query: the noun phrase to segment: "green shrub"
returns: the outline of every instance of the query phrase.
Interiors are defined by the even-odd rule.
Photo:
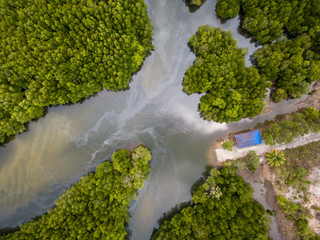
[[[227,150],[232,151],[233,147],[233,142],[230,140],[227,139],[223,141],[222,145],[223,149]]]
[[[239,13],[240,9],[240,7],[239,0],[218,0],[216,7],[216,10],[217,16],[221,17],[219,18],[227,19],[235,17]]]
[[[260,164],[260,159],[256,152],[254,151],[249,151],[249,152],[244,159],[245,162],[247,167],[250,171],[255,171],[259,168]]]
[[[271,166],[278,167],[284,164],[286,160],[283,152],[281,152],[277,150],[272,150],[272,151],[266,154],[266,157],[267,163],[271,165]]]
[[[284,197],[280,195],[278,196],[277,197],[277,202],[280,207],[282,212],[290,219],[295,220],[299,218],[300,217],[299,213],[301,209],[301,208],[300,204],[295,203],[290,201]]]
[[[268,129],[263,132],[263,138],[268,145],[273,145],[276,143],[282,144],[285,143],[289,143],[293,141],[295,137],[302,136],[309,133],[309,131],[316,132],[320,132],[320,118],[319,120],[320,113],[318,110],[311,107],[305,109],[302,113],[296,113],[291,116],[288,116],[287,120],[283,120],[272,124]]]
[[[302,240],[320,240],[320,236],[318,236],[308,224],[309,224],[309,221],[306,219],[300,219],[296,221],[295,224],[299,234]]]
[[[302,182],[307,182],[307,179],[306,179],[308,171],[304,168],[299,166],[294,169],[293,173],[290,174],[286,180],[286,184],[289,186],[295,185],[299,184],[300,186]]]
[[[239,170],[244,170],[244,169],[252,171],[256,171],[259,168],[260,164],[260,159],[258,155],[257,155],[255,151],[249,151],[247,155],[245,157],[236,159],[237,160],[231,160],[229,163],[231,166]]]
[[[300,236],[302,240],[319,240],[320,238],[309,226],[308,224],[309,222],[307,218],[311,218],[312,216],[310,212],[307,208],[303,207],[299,204],[293,202],[289,200],[282,196],[277,196],[277,203],[278,203],[280,207],[282,212],[286,215],[287,218],[295,221],[295,227],[296,225],[298,235]]]

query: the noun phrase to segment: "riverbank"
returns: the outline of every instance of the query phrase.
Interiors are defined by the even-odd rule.
[[[24,224],[14,229],[0,229],[0,237],[2,233],[5,239],[39,239],[47,238],[64,239],[76,238],[79,239],[123,239],[128,235],[129,209],[131,201],[137,197],[137,191],[143,188],[145,182],[149,177],[150,170],[151,152],[145,147],[140,145],[132,151],[123,148],[113,153],[111,158],[112,162],[107,160],[96,167],[96,171],[80,178],[80,180],[69,189],[64,192],[55,202],[55,206],[40,217]],[[59,220],[62,216],[64,221]]]
[[[250,147],[243,148],[237,149],[239,148],[234,147],[232,151],[230,151],[220,148],[215,150],[217,161],[221,163],[227,160],[234,160],[246,156],[249,151],[255,151],[259,155],[263,155],[268,152],[272,150],[281,150],[299,147],[300,146],[305,145],[312,142],[320,141],[320,133],[310,133],[310,134],[300,137],[294,139],[294,141],[288,144],[276,144],[273,146],[268,145],[263,141],[262,140],[262,144]]]
[[[314,133],[295,139],[292,143],[273,146],[268,146],[264,144],[246,149],[240,149],[237,156],[237,150],[231,152],[233,159],[240,158],[241,154],[245,156],[249,150],[256,150],[258,154],[263,155],[264,150],[268,152],[274,149],[282,150],[285,154],[286,164],[280,167],[270,167],[266,162],[264,157],[260,158],[261,166],[254,172],[246,170],[239,170],[239,175],[243,177],[245,181],[251,184],[255,191],[255,199],[267,209],[270,209],[275,215],[271,216],[272,222],[269,232],[270,236],[274,239],[293,240],[312,229],[316,234],[320,234],[320,181],[320,170],[319,165],[320,157],[319,153],[320,137],[320,133]],[[294,217],[298,219],[291,219],[286,212],[283,212],[277,201],[278,196],[282,196],[289,201],[303,209],[300,214]],[[309,224],[307,226],[310,230],[305,229],[297,229],[296,220],[307,218]],[[296,174],[297,169],[306,171],[305,177]],[[219,161],[218,165],[224,165],[224,161]],[[280,232],[282,233],[277,237],[274,236]],[[218,153],[216,157],[220,157]]]
[[[244,178],[246,182],[250,183],[255,190],[254,199],[263,205],[271,215],[272,222],[269,231],[269,236],[273,239],[291,240],[299,238],[301,234],[300,230],[297,229],[295,220],[288,217],[282,210],[277,201],[278,196],[283,196],[290,202],[301,205],[303,214],[309,220],[309,226],[315,233],[320,234],[320,207],[320,181],[320,168],[314,166],[318,165],[320,156],[318,152],[320,142],[316,142],[300,147],[287,150],[285,152],[287,160],[290,162],[288,168],[304,167],[309,170],[307,178],[309,184],[304,192],[300,192],[298,188],[291,186],[285,190],[279,186],[279,181],[282,182],[281,178],[282,178],[281,174],[287,175],[286,174],[278,171],[280,169],[271,167],[263,160],[259,168],[254,172],[246,170],[239,170],[238,174]],[[300,159],[301,151],[306,151],[314,157],[306,156],[309,160],[309,167],[305,165],[306,159]],[[301,160],[299,166],[295,166],[295,160],[289,155],[293,155]]]
[[[273,146],[267,145],[264,140],[260,145],[239,149],[235,146],[231,152],[222,148],[221,144],[225,139],[229,139],[235,142],[234,135],[252,130],[252,128],[238,132],[235,131],[220,139],[212,144],[211,155],[215,160],[215,166],[223,166],[227,160],[233,160],[245,157],[251,151],[255,151],[260,157],[261,165],[255,173],[247,170],[239,170],[239,175],[243,177],[255,190],[255,199],[274,214],[271,213],[272,224],[269,230],[269,236],[273,239],[277,239],[290,240],[299,238],[305,234],[311,235],[320,233],[320,185],[319,181],[320,177],[320,170],[318,166],[318,161],[320,157],[319,153],[320,133],[312,133],[302,136],[294,138],[289,144],[276,144]],[[287,163],[280,168],[275,168],[268,166],[263,155],[275,149],[285,152]],[[314,93],[303,100],[294,104],[300,108],[304,108],[311,107],[319,109],[320,105],[320,85],[318,81],[313,87]],[[284,121],[289,121],[293,119],[294,114],[277,115],[273,120],[256,125],[253,129],[258,130],[262,133],[269,129],[272,124]],[[301,212],[296,211],[294,220],[289,214],[278,201],[279,196],[283,196],[291,204],[295,204],[301,208]],[[296,220],[306,219],[307,225],[302,228],[296,225]],[[300,176],[297,171],[306,171],[306,177]],[[269,111],[272,111],[272,106],[270,105]],[[297,110],[301,114],[303,110]],[[283,131],[279,134],[286,134]]]
[[[274,181],[275,177],[269,165],[263,163],[255,172],[244,170],[238,171],[238,174],[243,177],[246,182],[249,183],[254,190],[254,199],[264,206],[265,209],[270,213],[271,223],[268,233],[269,237],[274,240],[290,240],[294,239],[294,231],[291,231],[290,226],[293,226],[293,223],[285,218],[284,214],[280,210],[276,202],[276,195],[272,184],[269,184]],[[286,234],[285,229],[288,229],[291,235]]]
[[[295,225],[294,221],[288,219],[282,211],[277,203],[277,197],[278,193],[275,191],[274,186],[276,177],[269,165],[264,162],[261,166],[255,173],[245,171],[246,173],[240,173],[244,178],[248,182],[256,181],[259,180],[263,185],[265,191],[264,198],[258,200],[266,203],[270,210],[271,209],[273,215],[271,216],[272,222],[271,226],[269,230],[269,235],[272,236],[274,240],[280,239],[285,240],[289,240],[296,239],[296,233]],[[278,234],[276,238],[275,239],[275,234]],[[250,176],[248,179],[248,175]]]

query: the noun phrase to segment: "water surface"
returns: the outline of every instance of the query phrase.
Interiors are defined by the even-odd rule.
[[[208,24],[214,27],[221,26],[227,30],[231,30],[240,47],[248,48],[249,54],[253,54],[255,47],[249,41],[237,33],[238,19],[236,18],[222,25],[215,15],[215,1],[208,1],[195,13],[191,14],[182,0],[147,0],[148,11],[154,26],[154,41],[155,51],[146,60],[142,69],[133,79],[129,91],[116,93],[104,91],[80,104],[50,108],[46,117],[30,124],[29,131],[17,136],[15,140],[0,149],[0,227],[15,226],[43,213],[54,204],[54,200],[66,189],[89,171],[94,170],[96,166],[104,160],[109,158],[113,151],[142,141],[152,151],[151,174],[143,190],[139,191],[138,201],[133,201],[130,209],[132,216],[129,226],[132,231],[132,239],[142,240],[148,239],[162,214],[181,202],[191,200],[190,188],[205,169],[205,165],[212,161],[209,157],[214,141],[229,132],[249,128],[254,124],[274,117],[277,113],[291,111],[295,107],[288,107],[287,101],[277,106],[277,110],[269,114],[260,116],[252,120],[247,119],[230,125],[206,122],[200,118],[197,109],[200,95],[188,96],[182,92],[181,83],[185,72],[195,59],[187,45],[188,40],[200,25]],[[246,61],[249,66],[249,55]]]

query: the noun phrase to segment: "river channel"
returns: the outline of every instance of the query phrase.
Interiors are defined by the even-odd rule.
[[[132,202],[130,209],[132,217],[129,226],[132,232],[131,239],[142,240],[150,238],[153,228],[157,226],[157,220],[176,204],[191,200],[190,189],[192,185],[201,175],[210,161],[209,154],[214,141],[229,132],[250,128],[256,123],[272,118],[278,113],[289,112],[295,108],[288,102],[277,105],[275,111],[259,116],[252,120],[246,119],[230,125],[208,122],[201,119],[197,110],[200,95],[187,96],[182,90],[181,83],[185,72],[195,59],[187,45],[189,39],[197,30],[198,26],[206,24],[232,31],[233,36],[238,39],[238,45],[249,50],[246,61],[249,66],[249,55],[255,51],[255,46],[236,32],[240,20],[236,18],[222,25],[215,15],[215,1],[209,0],[195,13],[190,13],[182,0],[146,0],[148,11],[154,26],[154,41],[155,51],[146,59],[141,71],[134,76],[128,91],[114,92],[103,91],[80,104],[49,108],[47,116],[29,124],[29,131],[19,135],[11,142],[0,148],[0,227],[15,226],[45,212],[54,205],[54,200],[82,176],[95,169],[98,164],[109,158],[112,152],[118,149],[142,142],[152,151],[151,174],[137,200]]]

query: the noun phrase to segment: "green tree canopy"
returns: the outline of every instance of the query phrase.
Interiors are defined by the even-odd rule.
[[[212,169],[209,176],[206,180],[204,184],[198,187],[193,196],[193,205],[182,209],[182,211],[175,215],[170,219],[165,221],[155,233],[151,239],[240,239],[267,239],[268,219],[265,210],[262,205],[252,199],[253,191],[249,184],[245,183],[242,177],[236,175],[236,169],[230,167],[226,167],[221,170]]]
[[[231,151],[232,151],[233,147],[233,144],[232,140],[227,139],[223,141],[222,144],[223,149],[225,149]]]
[[[74,103],[99,91],[103,88],[114,91],[128,88],[128,84],[133,73],[137,71],[146,55],[153,47],[151,42],[152,34],[152,26],[146,10],[146,6],[143,0],[121,0],[117,1],[97,0],[62,0],[48,1],[44,0],[36,1],[18,0],[12,1],[0,0],[0,59],[0,144],[8,136],[17,134],[25,129],[25,122],[41,117],[45,108],[52,105]]]
[[[245,61],[244,57],[246,50],[237,47],[236,40],[232,37],[230,32],[223,31],[221,28],[213,28],[209,26],[201,26],[196,33],[190,39],[190,43],[192,50],[196,55],[196,59],[193,65],[187,69],[183,82],[183,89],[187,94],[200,93],[207,93],[200,99],[199,111],[204,119],[219,122],[228,122],[237,121],[247,117],[253,117],[262,112],[263,102],[268,84],[263,76],[262,78],[255,67],[245,67]]]
[[[307,93],[312,82],[320,79],[320,61],[307,57],[308,54],[312,52],[310,48],[312,46],[311,37],[304,35],[293,40],[283,39],[269,45],[265,45],[260,49],[257,50],[254,55],[255,63],[261,74],[266,77],[268,81],[273,81],[275,90],[272,95],[273,99],[277,102],[288,97],[293,98],[300,98],[302,94],[306,94]]]
[[[315,33],[320,25],[320,2],[317,0],[270,0],[266,1],[252,0],[218,0],[216,8],[217,15],[222,18],[234,18],[238,13],[241,6],[242,13],[242,18],[241,27],[248,31],[260,44],[270,43],[282,37],[285,32],[291,36],[296,37],[304,33],[307,33],[311,35]]]
[[[216,12],[219,17],[225,19],[232,18],[239,14],[240,8],[239,0],[218,0],[216,7]]]
[[[300,98],[302,94],[307,93],[311,82],[320,80],[320,2],[317,0],[270,0],[266,1],[252,0],[219,0],[216,7],[217,15],[223,18],[231,18],[235,16],[238,8],[241,8],[241,28],[251,35],[259,44],[263,44],[263,48],[256,51],[254,55],[254,63],[259,70],[261,76],[266,77],[266,81],[273,81],[272,98],[276,103],[288,98]]]
[[[82,179],[67,191],[55,202],[55,206],[45,214],[38,220],[33,220],[22,225],[19,231],[5,236],[1,239],[27,240],[42,239],[108,239],[112,240],[117,239],[124,239],[127,234],[125,227],[125,223],[129,221],[128,209],[130,202],[136,195],[136,190],[142,188],[150,170],[149,162],[151,159],[151,154],[149,150],[142,146],[140,146],[131,152],[123,148],[112,155],[112,162],[108,161],[104,162],[97,166],[96,173],[91,173],[87,176],[80,178]]]
[[[309,107],[299,112],[292,115],[287,115],[286,119],[273,123],[268,129],[263,132],[263,138],[268,145],[273,145],[277,143],[281,144],[285,143],[289,143],[293,141],[295,137],[302,136],[309,133],[310,131],[315,132],[320,132],[320,113],[318,110],[311,107]]]

